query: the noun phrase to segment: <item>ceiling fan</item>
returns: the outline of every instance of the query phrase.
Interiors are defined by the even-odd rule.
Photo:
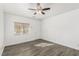
[[[38,4],[37,2],[36,9],[29,8],[29,10],[31,10],[35,11],[34,15],[38,14],[42,14],[45,15],[45,12],[43,12],[51,9],[49,8],[42,8],[42,7],[39,2]]]

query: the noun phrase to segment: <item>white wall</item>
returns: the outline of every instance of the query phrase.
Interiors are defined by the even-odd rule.
[[[3,42],[4,40],[4,24],[3,13],[3,9],[1,3],[0,6],[0,54],[1,56],[4,48]]]
[[[20,16],[15,15],[7,13],[5,13],[5,43],[4,41],[5,45],[5,46],[10,45],[21,43],[33,40],[38,39],[39,39],[40,35],[40,21],[28,18],[27,18]],[[14,22],[18,22],[29,23],[29,25],[30,23],[29,32],[23,35],[16,35],[14,31]]]
[[[42,33],[42,38],[48,40],[49,41],[56,42],[56,43],[64,45],[72,48],[79,49],[79,9],[75,10],[74,10],[70,12],[61,14],[56,16],[52,16],[52,17],[42,21],[42,31],[43,35]]]

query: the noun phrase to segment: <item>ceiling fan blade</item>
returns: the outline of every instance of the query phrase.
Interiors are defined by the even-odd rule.
[[[35,9],[29,8],[29,10],[37,10]]]
[[[37,5],[40,5],[40,3],[37,3]]]
[[[34,15],[38,14],[36,13],[35,11]]]
[[[42,9],[43,11],[48,10],[50,10],[50,8],[46,8]]]
[[[40,12],[44,15],[46,13],[42,12]]]

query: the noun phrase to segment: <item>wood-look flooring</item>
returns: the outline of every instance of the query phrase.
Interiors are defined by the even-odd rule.
[[[77,50],[67,47],[54,43],[51,44],[55,44],[50,46],[44,47],[38,47],[33,45],[43,42],[41,43],[47,43],[45,42],[50,43],[51,43],[51,42],[40,39],[37,40],[36,40],[24,43],[14,45],[10,46],[7,46],[5,47],[2,55],[5,56],[79,56],[79,50]]]

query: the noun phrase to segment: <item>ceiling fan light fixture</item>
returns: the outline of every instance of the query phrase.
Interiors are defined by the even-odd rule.
[[[50,10],[50,8],[41,8],[43,7],[39,4],[41,3],[37,3],[36,9],[29,8],[31,9],[29,10],[34,10],[35,11],[34,15],[39,14],[41,14],[45,15],[44,11]]]

